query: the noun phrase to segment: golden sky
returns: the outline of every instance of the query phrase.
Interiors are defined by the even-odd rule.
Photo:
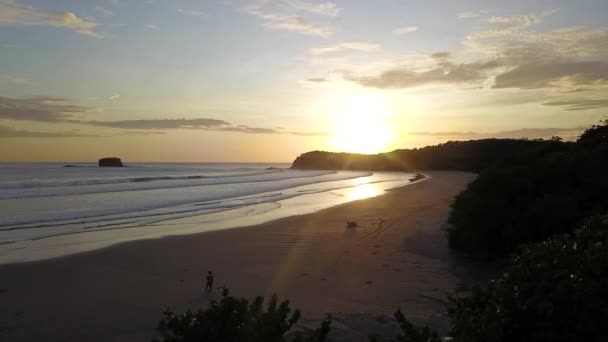
[[[606,1],[419,1],[364,1],[258,0],[230,1],[160,0],[140,1],[116,0],[85,1],[0,0],[0,161],[94,161],[103,156],[119,156],[128,161],[288,162],[304,152],[317,149],[369,153],[416,147],[448,141],[487,138],[548,138],[555,135],[574,140],[583,129],[606,117],[608,104],[608,29],[605,25]]]

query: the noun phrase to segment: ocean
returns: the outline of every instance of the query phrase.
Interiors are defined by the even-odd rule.
[[[128,241],[194,233],[253,225],[284,217],[309,213],[354,200],[377,196],[389,189],[406,185],[416,176],[411,173],[388,172],[291,170],[290,164],[248,163],[134,163],[122,168],[99,168],[96,164],[76,163],[0,163],[0,264],[40,260],[101,248]]]

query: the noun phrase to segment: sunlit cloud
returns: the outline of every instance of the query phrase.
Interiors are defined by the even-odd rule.
[[[600,96],[601,88],[606,93],[608,80],[608,28],[571,27],[545,31],[539,31],[532,29],[556,11],[544,12],[513,16],[492,16],[484,20],[486,26],[470,34],[464,39],[461,50],[406,57],[402,59],[375,63],[383,67],[375,69],[355,68],[329,71],[328,73],[339,74],[345,80],[353,82],[365,87],[384,89],[403,89],[434,85],[450,85],[462,89],[511,89],[528,90],[540,89],[546,91],[534,102],[551,106],[559,106],[571,111],[604,108],[605,102],[594,97]],[[552,100],[560,94],[595,91],[593,96],[582,99]],[[308,78],[309,83],[326,82],[325,78]]]
[[[566,108],[566,110],[573,111],[579,111],[584,110],[604,108],[608,108],[608,99],[604,98],[600,99],[575,98],[577,99],[554,100],[543,103],[544,105],[551,106],[562,106]]]
[[[341,11],[335,4],[331,3],[315,4],[304,1],[292,0],[281,0],[279,1],[259,1],[254,4],[243,7],[242,10],[246,13],[262,19],[263,25],[270,28],[297,32],[306,35],[326,38],[333,34],[334,28],[332,24],[314,22],[310,19],[305,17],[304,14],[313,14],[330,17],[337,17]]]
[[[359,51],[364,52],[372,52],[380,50],[382,48],[379,44],[369,41],[349,41],[345,42],[341,42],[333,45],[322,47],[317,48],[313,48],[310,50],[311,54],[316,55],[320,55],[328,53],[337,52],[347,50]]]
[[[0,25],[23,26],[46,26],[69,29],[86,36],[95,37],[101,37],[95,30],[97,23],[91,19],[84,19],[69,11],[55,11],[38,8],[20,3],[15,0],[0,0]]]
[[[457,15],[459,19],[467,19],[478,18],[490,12],[489,10],[471,10],[473,11],[462,12]]]
[[[418,31],[419,27],[415,26],[403,26],[405,27],[400,27],[394,30],[393,31],[394,34],[399,35],[405,35]]]

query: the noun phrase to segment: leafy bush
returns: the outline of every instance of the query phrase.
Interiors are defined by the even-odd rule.
[[[157,330],[160,334],[164,342],[203,342],[211,341],[234,342],[276,342],[285,341],[285,335],[300,318],[300,310],[291,311],[288,301],[278,302],[277,296],[273,296],[264,310],[264,297],[258,297],[252,302],[242,298],[238,299],[230,296],[227,289],[222,289],[221,300],[212,302],[207,309],[200,309],[195,312],[189,310],[181,314],[176,314],[168,308],[163,309],[163,318],[159,323]],[[324,342],[330,329],[330,319],[323,321],[320,328],[313,332],[313,334],[305,339],[301,336],[296,337],[295,341]]]
[[[449,313],[452,323],[451,334],[454,342],[551,341],[608,341],[608,333],[605,329],[605,325],[608,320],[608,216],[592,218],[572,235],[559,235],[540,243],[527,245],[519,256],[514,258],[507,272],[497,280],[492,282],[484,289],[475,289],[467,295],[457,293],[450,296],[451,307]]]
[[[484,170],[454,201],[446,229],[451,247],[491,258],[502,257],[515,250],[523,243],[540,241],[554,234],[570,232],[587,217],[608,210],[608,164],[608,140],[604,137],[608,128],[608,121],[601,126],[594,126],[586,131],[576,144],[560,142],[556,139],[535,149],[528,149],[518,155],[507,158]]]

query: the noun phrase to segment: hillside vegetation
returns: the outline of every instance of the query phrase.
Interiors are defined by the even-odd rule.
[[[570,144],[551,142],[539,148],[526,150],[508,157],[483,170],[479,175],[454,201],[446,229],[451,247],[489,258],[500,257],[512,252],[522,243],[539,241],[554,234],[572,232],[575,226],[583,222],[587,217],[608,212],[608,121],[600,125],[594,126],[585,131],[576,143]]]
[[[532,152],[549,148],[564,147],[572,144],[551,140],[527,140],[505,139],[485,139],[481,140],[461,141],[452,141],[434,146],[430,146],[418,149],[400,149],[390,152],[371,155],[317,151],[309,152],[300,155],[293,163],[292,168],[297,169],[363,170],[391,171],[442,170],[455,170],[475,172],[479,172],[501,160],[527,151]]]

